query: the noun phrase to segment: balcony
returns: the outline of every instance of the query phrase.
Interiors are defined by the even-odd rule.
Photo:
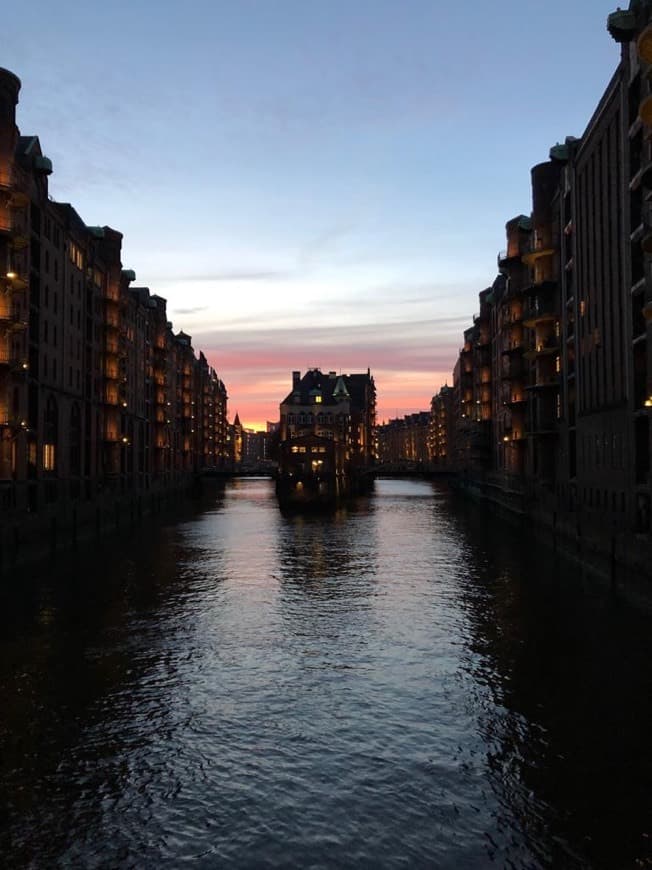
[[[522,310],[520,305],[503,309],[500,322],[501,323],[501,327],[506,328],[519,325],[522,321]]]
[[[544,340],[537,342],[529,347],[523,355],[525,359],[530,360],[543,356],[551,356],[559,353],[559,341],[556,336],[552,336]]]
[[[18,204],[18,198],[23,196],[26,205],[29,200],[24,193],[15,189],[15,184],[11,174],[12,173],[0,175],[0,191],[11,204]]]
[[[510,340],[504,342],[501,350],[501,354],[506,355],[516,354],[523,351],[523,344],[522,340]]]
[[[515,442],[523,442],[526,438],[525,433],[520,429],[514,429],[512,430],[508,430],[502,439],[504,443]]]
[[[556,300],[543,296],[536,296],[525,309],[523,321],[525,326],[529,327],[533,327],[538,323],[549,321],[554,321],[558,316]]]
[[[551,256],[555,254],[555,248],[541,244],[537,244],[534,248],[522,256],[522,261],[528,265],[533,265],[540,259]]]
[[[499,271],[520,259],[520,255],[518,250],[511,249],[509,250],[502,250],[497,253],[497,266]]]
[[[640,243],[643,253],[648,255],[652,254],[652,229],[646,228],[641,238]]]
[[[10,246],[14,251],[26,248],[29,243],[29,228],[26,221],[14,213],[9,215],[5,212],[0,218],[0,231],[9,236],[9,242]]]
[[[14,354],[6,349],[0,348],[0,368],[8,369],[15,372],[25,373],[29,370],[29,365],[26,357]]]
[[[632,192],[636,191],[641,187],[652,188],[652,162],[646,159],[640,159],[638,162],[638,167],[635,172],[633,172],[632,178],[629,184],[629,188]]]
[[[646,96],[639,105],[639,110],[638,114],[641,121],[646,128],[652,126],[652,96]]]
[[[15,266],[7,271],[5,276],[7,280],[9,288],[15,290],[25,290],[28,286],[28,280],[26,272],[25,272],[17,266]]]
[[[514,380],[521,379],[524,374],[524,368],[521,359],[518,357],[505,357],[501,371],[501,376],[503,380]]]
[[[525,389],[531,391],[557,389],[559,388],[559,375],[553,375],[539,376],[534,384],[526,385]]]
[[[0,329],[16,331],[19,331],[27,328],[27,322],[24,317],[17,312],[13,311],[7,311],[3,312],[0,312]]]

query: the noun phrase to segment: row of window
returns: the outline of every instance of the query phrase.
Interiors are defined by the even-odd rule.
[[[332,413],[315,415],[308,413],[292,414],[288,414],[287,420],[288,424],[300,423],[313,424],[315,421],[320,424],[327,423],[333,423],[335,418],[335,422],[342,423],[348,421],[348,415],[341,414],[337,415],[333,415]]]

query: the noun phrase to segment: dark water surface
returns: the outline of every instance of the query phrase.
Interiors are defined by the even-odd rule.
[[[284,517],[277,509],[270,480],[234,480],[200,512],[166,527],[146,526],[128,541],[105,541],[100,550],[54,566],[41,580],[0,597],[0,866],[10,868],[342,867],[557,868],[652,866],[652,618],[587,585],[517,531],[473,507],[452,501],[445,490],[421,481],[378,481],[374,496],[333,517]]]

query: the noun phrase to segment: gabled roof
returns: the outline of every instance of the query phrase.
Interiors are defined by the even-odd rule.
[[[319,369],[314,368],[308,370],[285,398],[281,404],[301,404],[305,405],[314,404],[314,399],[321,394],[321,406],[332,406],[344,401],[350,400],[353,405],[363,409],[367,404],[368,386],[374,383],[370,373],[338,376],[334,372],[324,373]]]
[[[38,136],[33,135],[29,136],[22,135],[18,137],[16,147],[16,156],[40,156],[42,153]]]

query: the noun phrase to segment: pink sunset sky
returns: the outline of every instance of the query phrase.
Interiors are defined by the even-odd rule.
[[[457,333],[461,334],[468,318],[453,316],[419,320],[406,318],[401,321],[336,325],[251,327],[247,326],[203,333],[197,328],[195,343],[203,348],[208,358],[225,380],[229,391],[229,415],[231,420],[237,411],[244,426],[262,429],[266,422],[278,420],[280,402],[291,389],[291,373],[294,368],[303,372],[313,367],[345,373],[363,372],[370,368],[376,382],[379,422],[419,410],[428,410],[433,393],[445,382],[452,383],[451,374],[458,350]]]
[[[251,336],[239,335],[237,347],[206,352],[209,360],[222,372],[230,388],[229,413],[231,419],[237,411],[244,425],[255,428],[263,428],[266,421],[278,421],[280,402],[291,389],[291,373],[295,368],[303,373],[309,368],[318,367],[325,371],[334,369],[345,374],[366,371],[369,366],[375,379],[378,399],[378,421],[429,408],[431,395],[445,382],[452,383],[450,368],[455,358],[458,342],[440,334],[439,350],[428,346],[419,332],[424,324],[394,324],[393,329],[362,326],[338,338],[327,334],[321,337],[322,330],[311,330],[311,340],[293,348],[290,332]],[[403,331],[409,343],[404,352],[389,340],[399,331]],[[243,345],[250,347],[245,359],[242,354]],[[271,341],[266,350],[263,339]],[[434,336],[439,329],[432,323]],[[410,332],[417,338],[410,342]]]

